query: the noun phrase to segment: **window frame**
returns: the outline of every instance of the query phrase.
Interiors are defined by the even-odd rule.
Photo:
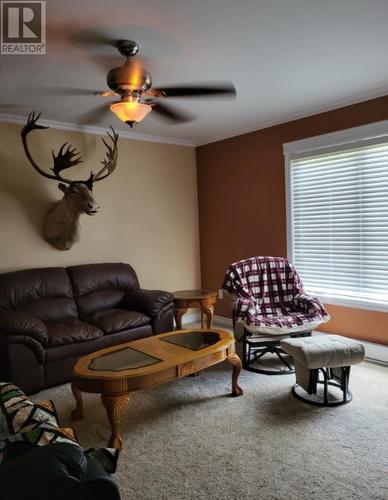
[[[284,163],[285,173],[285,190],[286,224],[287,252],[288,259],[293,263],[293,253],[292,209],[291,162],[294,159],[324,153],[337,152],[355,147],[384,142],[388,142],[388,120],[382,121],[360,126],[299,140],[294,141],[283,144]],[[319,294],[324,303],[360,309],[388,312],[388,305],[371,300],[361,299],[347,299],[333,295]]]

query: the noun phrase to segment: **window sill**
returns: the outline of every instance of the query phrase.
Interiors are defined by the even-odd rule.
[[[357,309],[362,309],[375,311],[388,313],[388,303],[377,302],[365,300],[349,299],[338,297],[321,294],[318,292],[306,292],[318,296],[324,304],[335,305]]]

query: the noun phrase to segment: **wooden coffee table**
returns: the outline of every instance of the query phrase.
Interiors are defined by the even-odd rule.
[[[214,311],[214,305],[217,300],[217,292],[206,290],[183,290],[173,292],[174,298],[174,316],[177,330],[182,330],[182,316],[186,313],[189,308],[199,308],[201,312],[201,328],[204,328],[203,318],[205,313],[207,321],[206,327],[211,329]]]
[[[240,396],[244,393],[237,383],[241,368],[241,362],[234,350],[234,340],[233,335],[223,330],[213,329],[209,330],[176,331],[165,333],[100,350],[80,358],[73,370],[72,389],[76,402],[76,407],[71,414],[72,420],[78,420],[83,418],[82,392],[100,393],[110,424],[112,433],[108,443],[110,447],[121,449],[122,445],[119,428],[121,415],[129,400],[129,392],[145,388],[189,375],[226,360],[233,365],[232,380],[232,396]]]

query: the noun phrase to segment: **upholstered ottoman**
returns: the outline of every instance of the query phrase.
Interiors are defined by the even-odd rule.
[[[296,383],[293,388],[293,394],[298,398],[308,403],[323,406],[333,406],[346,403],[352,400],[352,395],[348,388],[350,373],[350,366],[364,361],[365,352],[363,345],[347,338],[335,335],[319,335],[317,336],[285,339],[281,341],[281,348],[293,357],[295,363]],[[336,389],[329,392],[329,385]],[[323,380],[319,379],[322,373]]]

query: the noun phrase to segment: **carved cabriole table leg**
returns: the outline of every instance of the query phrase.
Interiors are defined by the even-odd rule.
[[[123,394],[102,394],[101,397],[102,402],[105,407],[109,421],[111,426],[112,433],[107,446],[121,450],[122,446],[122,442],[119,431],[121,414],[123,410],[127,405],[129,400],[129,396],[128,392]]]
[[[211,306],[205,306],[204,311],[207,321],[207,329],[209,329],[212,327],[212,323],[214,312],[214,307],[210,305]]]
[[[174,315],[176,326],[176,330],[181,330],[182,328],[182,316],[187,312],[187,308],[175,308],[174,311]]]
[[[83,417],[83,404],[82,393],[78,387],[73,383],[71,385],[71,389],[73,394],[76,401],[76,408],[72,411],[71,415],[71,419],[74,421],[81,420]]]
[[[227,355],[227,361],[233,365],[232,380],[232,395],[237,397],[243,395],[243,390],[239,387],[238,382],[238,378],[241,371],[242,366],[241,361],[239,357],[236,353],[233,352]]]

